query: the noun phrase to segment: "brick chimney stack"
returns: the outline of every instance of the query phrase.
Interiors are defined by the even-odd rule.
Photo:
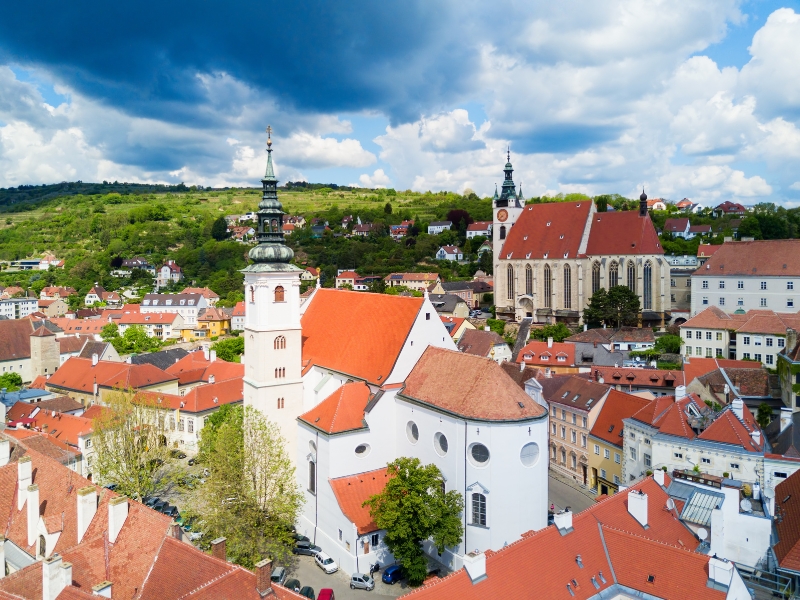
[[[255,565],[256,579],[256,591],[263,597],[271,593],[272,592],[271,583],[272,559],[265,559]]]
[[[211,542],[212,550],[212,556],[219,559],[223,561],[227,561],[226,554],[226,538],[222,537],[216,539]]]

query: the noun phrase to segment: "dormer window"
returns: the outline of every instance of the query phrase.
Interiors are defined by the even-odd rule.
[[[180,300],[180,305],[183,306],[184,306],[186,301],[184,300]]]
[[[158,305],[159,300],[153,300],[152,305],[154,306]]]
[[[193,306],[194,304],[194,300],[188,300],[188,304],[189,306]]]
[[[168,306],[172,305],[172,300],[170,299],[168,300],[166,300],[165,304]]]

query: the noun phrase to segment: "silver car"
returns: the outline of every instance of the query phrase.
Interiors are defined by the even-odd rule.
[[[374,589],[375,585],[374,579],[366,574],[356,573],[351,576],[350,587],[352,589],[364,589],[370,591]]]
[[[287,577],[287,573],[284,567],[278,567],[274,568],[271,575],[271,582],[278,584],[283,585]]]

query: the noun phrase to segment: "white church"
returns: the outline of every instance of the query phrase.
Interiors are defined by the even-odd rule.
[[[547,524],[548,480],[548,413],[536,384],[527,386],[527,393],[493,360],[459,353],[428,297],[417,298],[318,288],[300,305],[300,268],[292,265],[293,251],[282,243],[283,212],[277,194],[270,139],[258,220],[258,246],[250,251],[251,264],[243,270],[245,290],[245,404],[255,407],[280,426],[296,465],[297,478],[307,500],[296,528],[337,561],[344,573],[363,572],[375,561],[385,564],[394,562],[363,502],[385,487],[387,463],[400,456],[415,457],[440,469],[446,491],[458,490],[464,498],[463,542],[440,555],[430,543],[424,546],[432,559],[451,569],[461,568],[465,551],[498,549]]]

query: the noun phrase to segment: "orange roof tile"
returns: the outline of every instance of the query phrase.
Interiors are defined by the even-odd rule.
[[[748,427],[733,413],[729,405],[715,420],[712,424],[703,431],[698,437],[703,440],[714,441],[736,445],[752,452],[759,452],[762,448],[751,439],[751,432],[755,430],[761,431],[756,425],[748,408],[744,405],[743,410],[749,413],[749,418],[745,417],[745,422],[748,422]],[[761,437],[763,441],[765,437],[762,433]]]
[[[561,258],[565,256],[573,258],[578,255],[582,236],[591,207],[591,201],[533,204],[527,205],[514,225],[510,230],[499,254],[502,259],[523,259],[527,257],[533,259],[542,259],[546,257]]]
[[[212,375],[217,382],[229,379],[240,378],[244,376],[244,365],[240,363],[234,363],[217,359],[213,361],[205,359],[204,352],[199,350],[188,354],[166,369],[167,373],[177,376],[181,385],[203,381],[208,381]]]
[[[297,418],[328,434],[333,434],[365,428],[364,417],[364,411],[370,399],[370,389],[364,382],[352,382],[342,386],[308,412]]]
[[[563,343],[554,342],[550,348],[547,342],[537,341],[531,341],[520,351],[517,358],[517,362],[523,362],[526,364],[544,366],[575,366],[575,344],[562,342]],[[562,356],[565,360],[557,360]]]
[[[706,263],[695,271],[693,275],[728,276],[738,275],[757,276],[771,276],[788,277],[800,275],[800,240],[794,239],[769,240],[726,242],[716,251]]]
[[[361,505],[371,497],[382,492],[389,478],[389,473],[385,467],[377,470],[351,476],[338,478],[329,480],[330,484],[341,510],[348,519],[356,525],[359,536],[379,529],[370,514],[370,509]]]
[[[601,377],[605,384],[620,385],[673,388],[678,385],[683,385],[684,376],[682,372],[647,368],[629,368],[594,366],[591,371],[594,379],[599,381]]]
[[[754,363],[750,361],[743,361],[728,359],[706,358],[691,357],[690,359],[685,359],[683,366],[684,381],[687,386],[696,378],[721,368],[753,369]]]
[[[586,255],[662,255],[663,251],[658,236],[648,213],[645,217],[640,217],[637,211],[615,211],[617,212],[595,213],[593,219],[586,251]]]
[[[615,390],[612,390],[607,397],[600,411],[590,432],[591,435],[619,447],[623,447],[623,439],[621,435],[623,431],[623,419],[630,417],[652,401]]]
[[[392,370],[424,302],[423,298],[407,297],[320,288],[312,297],[302,318],[303,343],[302,356],[305,371],[315,364],[343,373],[361,378],[378,385],[386,381]]]
[[[137,394],[137,398],[143,398],[157,403],[165,408],[193,413],[201,412],[213,409],[223,405],[239,402],[243,402],[243,378],[239,377],[218,382],[200,385],[191,389],[182,396],[155,392],[141,392]]]
[[[23,419],[33,419],[31,426],[34,430],[47,432],[56,439],[67,443],[77,448],[78,444],[78,438],[91,433],[92,429],[92,421],[82,416],[78,416],[46,410],[43,410],[35,404],[24,402],[17,402],[8,410],[7,417],[10,422],[19,421]]]
[[[73,355],[48,379],[46,385],[47,389],[57,388],[92,394],[95,378],[99,387],[107,388],[128,389],[138,389],[172,381],[178,378],[150,364],[133,364],[100,360],[94,367],[91,359],[85,359]]]
[[[699,257],[709,257],[715,253],[722,245],[711,245],[701,244],[698,246],[697,255]]]
[[[778,541],[773,547],[781,568],[800,571],[800,472],[796,471],[785,480],[779,483],[775,489],[775,507],[776,517],[774,525],[778,535]]]

